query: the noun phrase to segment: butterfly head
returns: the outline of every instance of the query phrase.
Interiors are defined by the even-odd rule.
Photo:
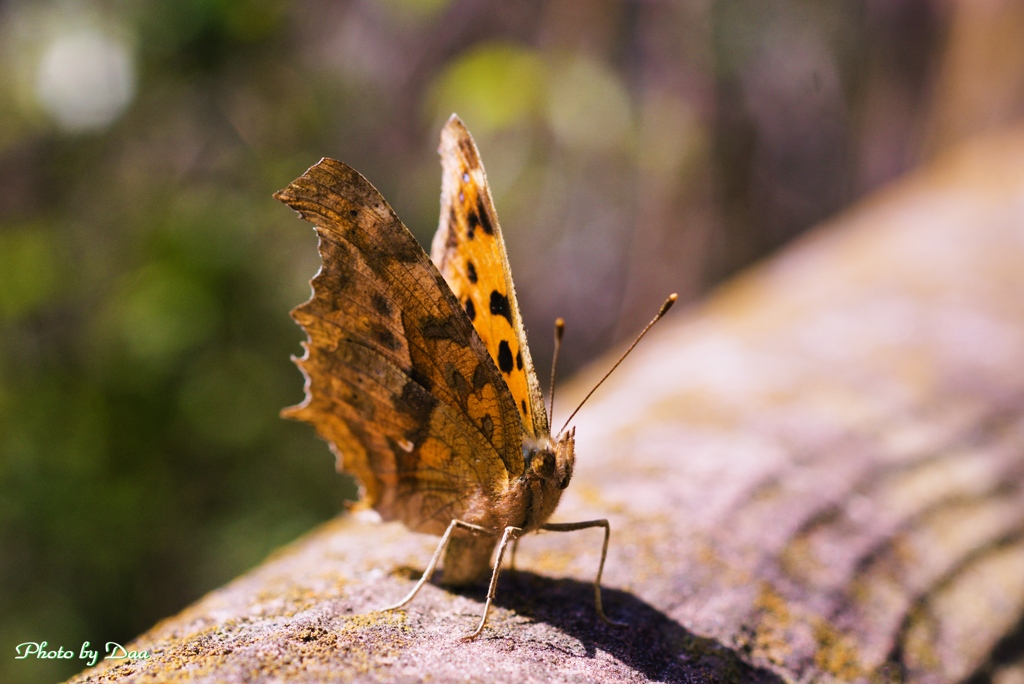
[[[575,429],[561,435],[555,440],[548,438],[524,446],[524,457],[526,465],[524,477],[547,488],[562,490],[568,486],[574,467],[574,443]]]
[[[568,486],[574,468],[574,431],[571,430],[555,439],[548,436],[524,442],[523,451],[525,469],[514,489],[515,495],[511,497],[515,504],[511,517],[517,522],[511,523],[528,531],[535,530],[545,523],[557,507],[563,491]]]

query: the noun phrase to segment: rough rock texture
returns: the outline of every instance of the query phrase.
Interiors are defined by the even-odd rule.
[[[602,536],[598,530],[527,537],[520,546],[517,575],[503,575],[490,626],[476,643],[456,639],[476,624],[485,587],[454,594],[430,583],[406,610],[387,614],[368,612],[403,595],[426,564],[437,540],[351,517],[332,521],[268,559],[262,566],[151,629],[128,648],[152,650],[149,661],[103,664],[72,681],[630,681],[809,681],[1024,682],[1024,131],[975,143],[861,205],[726,287],[699,308],[672,315],[578,417],[577,473],[555,520],[610,518],[613,536],[605,577],[607,611],[633,627],[620,630],[595,621],[590,581],[596,569]],[[575,392],[560,392],[562,416]]]

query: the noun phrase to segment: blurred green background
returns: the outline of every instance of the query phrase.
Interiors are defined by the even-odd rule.
[[[308,280],[318,267],[314,233],[270,196],[322,156],[339,157],[369,177],[424,243],[436,227],[440,176],[435,150],[439,126],[455,110],[474,132],[489,172],[541,378],[548,374],[551,320],[562,314],[569,323],[563,360],[565,373],[636,332],[670,290],[687,300],[964,137],[1018,120],[1024,107],[1024,14],[1019,3],[909,0],[492,1],[486,0],[71,0],[59,2],[0,0],[0,646],[0,681],[49,682],[83,669],[81,660],[14,661],[14,646],[31,640],[78,649],[83,642],[124,642],[260,561],[268,552],[341,510],[356,488],[333,471],[333,459],[308,426],[281,421],[276,412],[302,398],[301,377],[289,360],[303,336],[287,312],[308,296]]]

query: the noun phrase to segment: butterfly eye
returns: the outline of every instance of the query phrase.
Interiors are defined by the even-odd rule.
[[[533,455],[531,462],[531,469],[535,475],[541,478],[546,479],[550,478],[554,473],[555,467],[555,461],[554,454],[549,451],[540,451]]]

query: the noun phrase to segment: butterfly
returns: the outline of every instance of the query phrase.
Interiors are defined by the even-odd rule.
[[[316,227],[323,266],[311,281],[312,297],[291,313],[307,335],[303,357],[293,359],[305,377],[305,401],[281,412],[283,416],[311,423],[337,456],[337,470],[353,474],[360,483],[361,505],[375,509],[384,520],[399,520],[412,530],[442,536],[439,545],[421,578],[403,600],[383,610],[397,609],[412,600],[444,555],[442,584],[456,585],[477,582],[490,573],[490,584],[479,625],[465,639],[477,638],[486,625],[506,547],[528,532],[604,528],[604,544],[594,585],[597,614],[611,624],[602,607],[600,584],[611,530],[607,519],[570,523],[548,523],[573,475],[575,429],[552,434],[517,301],[501,230],[477,146],[461,120],[453,114],[441,131],[442,190],[440,219],[429,257],[377,190],[362,175],[341,162],[325,158],[274,196]]]

